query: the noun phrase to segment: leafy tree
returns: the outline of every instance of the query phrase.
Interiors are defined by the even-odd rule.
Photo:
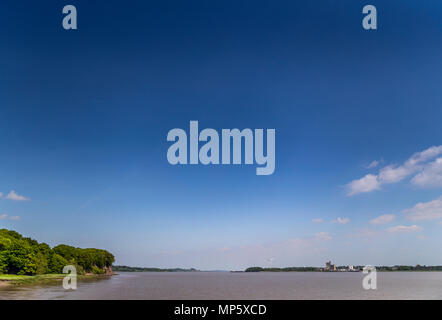
[[[69,263],[67,260],[58,254],[54,252],[51,252],[49,256],[48,271],[48,273],[55,273],[57,274],[62,273],[64,266],[68,265]]]

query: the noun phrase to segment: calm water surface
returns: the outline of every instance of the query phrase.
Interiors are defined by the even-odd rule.
[[[319,273],[315,272],[243,273],[218,272],[166,273],[128,273],[122,272],[117,275],[99,280],[78,282],[77,291],[67,291],[62,288],[61,283],[50,285],[0,289],[0,299],[442,299],[442,272],[396,272],[378,273],[378,290],[363,290],[362,283],[363,273]]]

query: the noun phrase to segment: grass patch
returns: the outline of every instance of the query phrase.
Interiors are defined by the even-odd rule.
[[[59,282],[68,274],[47,274],[31,276],[24,275],[4,274],[0,274],[0,281],[8,284],[15,285],[30,285],[37,284],[35,285],[45,284],[49,284]],[[96,279],[106,277],[102,275],[77,275],[77,280],[92,279]]]
[[[0,276],[0,281],[5,281],[9,283],[10,284],[18,285],[29,284],[39,284],[48,283],[61,280],[66,275],[62,274],[48,274],[32,276],[21,275],[7,274],[3,274],[1,275]]]
[[[7,281],[21,280],[25,280],[29,278],[32,278],[32,276],[21,275],[9,274],[0,274],[0,280]]]

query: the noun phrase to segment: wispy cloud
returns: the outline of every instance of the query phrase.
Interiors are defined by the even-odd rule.
[[[311,220],[313,221],[311,222],[316,223],[322,223],[323,221],[323,219],[321,218],[316,218]]]
[[[350,222],[350,219],[348,218],[344,218],[338,217],[337,219],[330,221],[331,223],[346,224]]]
[[[357,228],[359,229],[355,229],[349,236],[353,238],[359,238],[361,239],[370,241],[378,239],[382,234],[383,233],[378,230],[377,230],[366,228]]]
[[[403,225],[399,225],[397,226],[391,227],[387,229],[386,230],[391,233],[404,233],[420,231],[423,229],[421,226],[414,225],[408,226]]]
[[[366,166],[367,169],[369,169],[377,167],[379,165],[379,161],[375,160],[373,161]]]
[[[15,201],[29,201],[32,199],[22,196],[23,195],[19,195],[13,190],[12,189],[6,197],[6,199],[12,200]]]
[[[318,232],[320,233],[316,233],[315,236],[318,240],[328,241],[333,239],[329,232]]]
[[[442,186],[442,158],[437,158],[436,160],[430,163],[424,167],[422,171],[413,177],[412,182],[416,185],[422,187],[435,187]]]
[[[237,270],[252,266],[272,266],[276,261],[278,266],[290,266],[295,265],[301,261],[307,265],[315,265],[318,257],[324,249],[322,248],[323,242],[314,236],[308,236],[304,238],[291,238],[276,242],[254,243],[246,245],[236,245],[229,247],[231,249],[220,253],[220,247],[210,248],[185,250],[175,253],[163,252],[155,257],[161,264],[161,260],[167,261],[167,265],[194,266],[196,260],[201,264],[206,264],[205,269],[224,269]],[[217,261],[221,255],[222,262]]]
[[[438,197],[440,198],[427,202],[421,202],[417,204],[413,207],[408,209],[405,209],[404,212],[407,216],[407,218],[413,221],[424,220],[434,220],[442,218],[442,197]]]
[[[0,198],[4,197],[3,196],[3,193],[1,191],[0,193]]]
[[[370,221],[371,224],[376,225],[380,225],[385,224],[391,222],[395,219],[395,215],[393,214],[386,214],[377,217],[371,220]]]
[[[8,216],[8,215],[4,213],[0,215],[0,220],[4,220],[8,218]],[[11,216],[10,218],[9,216],[9,220],[20,220],[20,216]]]
[[[415,185],[423,186],[442,185],[442,158],[439,158],[434,161],[429,163],[428,161],[435,158],[442,153],[442,145],[440,146],[433,146],[421,152],[417,152],[401,165],[389,165],[380,169],[377,175],[372,174],[368,174],[361,178],[354,180],[347,184],[347,195],[350,196],[361,193],[379,190],[383,184],[388,184],[400,182],[411,175],[416,174],[412,181]]]

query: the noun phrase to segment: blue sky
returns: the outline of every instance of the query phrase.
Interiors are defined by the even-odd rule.
[[[63,2],[5,1],[0,4],[0,140],[0,225],[53,245],[64,243],[82,247],[103,247],[114,253],[119,264],[164,267],[194,267],[204,269],[240,269],[253,265],[269,266],[322,265],[328,258],[339,264],[442,264],[442,205],[437,201],[442,194],[442,165],[436,160],[442,157],[441,103],[442,5],[437,1],[344,1],[184,1],[71,1],[78,9],[78,30],[68,32],[61,27]],[[276,128],[276,170],[272,176],[255,176],[255,166],[171,166],[167,161],[167,132],[174,128],[188,129],[190,120],[198,120],[201,128]],[[378,11],[378,31],[364,31],[361,26],[363,5],[375,4]],[[407,161],[415,154],[432,148],[418,155],[419,163]],[[376,224],[369,221],[388,214]]]

